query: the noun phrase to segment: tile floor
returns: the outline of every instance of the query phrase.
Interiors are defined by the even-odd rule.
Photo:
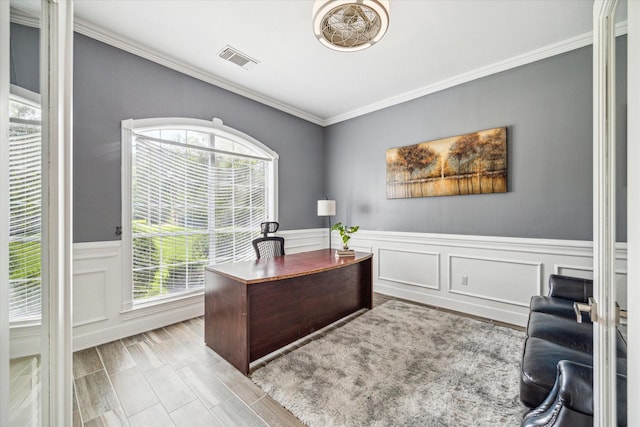
[[[74,353],[74,426],[234,426],[264,426],[269,425],[298,426],[302,425],[295,417],[272,400],[259,388],[220,357],[203,343],[204,318],[197,318]]]
[[[73,356],[74,386],[74,427],[117,426],[302,426],[300,421],[267,395],[248,378],[242,375],[203,343],[204,319],[200,317],[77,352]],[[12,394],[15,389],[15,416],[25,421],[16,425],[34,425],[29,420],[37,415],[37,398],[39,390],[39,367],[37,358],[24,358],[12,362],[11,368]],[[253,368],[326,334],[328,328],[254,363]],[[393,298],[375,293],[374,306]],[[332,327],[339,327],[350,319],[335,323]]]

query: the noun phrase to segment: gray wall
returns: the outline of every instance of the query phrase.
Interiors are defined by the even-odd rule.
[[[315,201],[325,195],[337,199],[338,215],[333,220],[361,225],[363,229],[586,240],[592,239],[592,126],[591,47],[584,48],[474,81],[322,129],[313,124],[158,65],[76,33],[74,56],[74,241],[116,240],[115,227],[121,223],[120,172],[120,123],[121,119],[172,116],[208,119],[216,117],[266,144],[280,154],[280,221],[283,229],[316,228],[326,224],[315,213]],[[385,149],[498,126],[508,126],[509,193],[500,194],[387,200],[385,193]],[[626,241],[626,37],[618,37],[618,142],[617,241]],[[38,92],[37,61],[37,30],[12,24],[11,82]]]
[[[121,175],[120,171],[121,151],[120,120],[159,117],[184,117],[211,120],[214,116],[222,119],[224,123],[257,139],[279,154],[279,219],[282,230],[322,227],[324,222],[316,214],[316,201],[324,195],[323,129],[319,126],[161,66],[76,33],[74,40],[74,242],[116,240],[115,227],[121,224]]]
[[[331,126],[325,130],[326,158],[326,184],[328,196],[337,200],[337,221],[360,225],[363,229],[538,238],[592,240],[592,54],[588,47],[496,74]],[[387,200],[385,192],[385,153],[387,149],[507,125],[508,153],[508,193]],[[626,241],[626,138],[624,114],[620,114],[618,122],[619,135],[618,230],[618,241]],[[619,113],[626,113],[626,36],[618,41]]]
[[[10,83],[29,90],[36,93],[40,92],[39,88],[40,84],[39,77],[39,29],[12,23],[10,26]]]

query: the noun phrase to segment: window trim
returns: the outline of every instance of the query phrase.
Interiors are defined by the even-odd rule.
[[[170,303],[204,293],[203,289],[189,291],[172,296],[158,297],[149,301],[133,303],[133,285],[131,261],[133,248],[132,247],[132,156],[131,143],[136,133],[152,130],[171,129],[185,129],[209,133],[216,136],[225,138],[257,150],[265,157],[269,159],[269,192],[267,209],[269,218],[278,221],[278,154],[262,143],[249,135],[223,124],[222,119],[214,118],[210,121],[198,119],[173,118],[126,119],[121,122],[121,170],[122,216],[121,230],[122,242],[122,285],[121,289],[122,307],[121,313],[126,313],[138,310],[147,310],[151,307]]]

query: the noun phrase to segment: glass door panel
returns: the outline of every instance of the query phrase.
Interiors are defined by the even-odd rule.
[[[4,91],[8,86],[8,97],[1,100],[8,103],[8,129],[8,138],[2,141],[2,174],[4,174],[1,202],[8,223],[2,229],[2,245],[9,245],[3,249],[5,268],[0,282],[3,287],[3,315],[8,321],[8,332],[9,344],[8,349],[9,365],[7,405],[9,414],[0,422],[12,426],[40,426],[42,422],[42,380],[44,375],[41,350],[47,347],[42,337],[47,325],[42,322],[42,223],[42,148],[42,113],[40,93],[40,26],[41,6],[38,1],[10,0],[9,16],[3,16],[3,25],[9,25],[10,42],[9,49],[1,51],[9,65],[9,81],[3,81]]]

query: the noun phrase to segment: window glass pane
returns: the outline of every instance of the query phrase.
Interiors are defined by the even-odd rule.
[[[42,189],[41,180],[42,143],[41,128],[39,122],[41,114],[40,109],[30,104],[11,100],[10,105],[9,152],[9,213],[10,217],[9,254],[9,321],[34,320],[41,318],[41,234],[42,218],[41,214],[42,202],[41,193]],[[26,124],[20,120],[26,120],[31,123]]]
[[[28,120],[41,121],[41,109],[37,106],[24,102],[17,100],[11,100],[9,108],[10,108],[10,118],[17,119]]]
[[[164,129],[160,131],[160,138],[165,140],[186,143],[186,130]]]
[[[228,139],[223,138],[219,137],[216,137],[215,140],[214,148],[225,151],[233,152],[234,150],[234,142]]]
[[[251,155],[261,155],[260,151],[255,148],[248,143],[244,144],[242,143],[218,136],[215,139],[215,143],[214,145],[216,149],[242,154]]]
[[[268,205],[268,180],[266,174],[268,161],[251,159],[211,152],[197,147],[209,148],[212,136],[207,133],[184,129],[162,129],[158,138],[188,144],[178,145],[137,138],[132,145],[132,245],[133,291],[134,301],[141,302],[150,298],[169,295],[202,288],[204,284],[204,267],[209,264],[255,258],[251,242],[261,234],[259,224],[267,219]],[[258,152],[233,141],[215,137],[216,148],[243,154]],[[143,132],[150,136],[154,131]]]
[[[211,147],[211,139],[210,134],[201,132],[187,130],[186,133],[186,140],[187,144],[192,145],[204,147]]]

